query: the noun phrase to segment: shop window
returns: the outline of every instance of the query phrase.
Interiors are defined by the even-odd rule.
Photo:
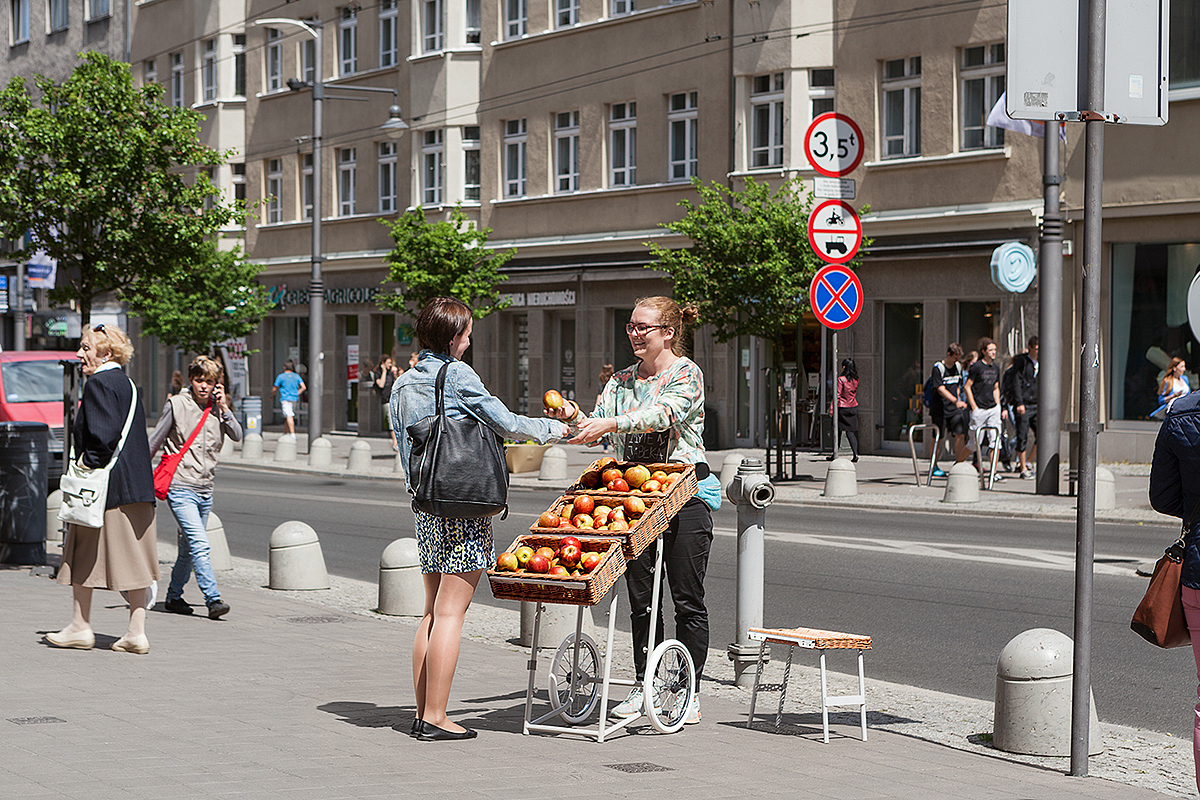
[[[922,363],[923,347],[923,305],[919,303],[884,303],[883,358],[883,440],[907,443],[908,426],[921,421],[921,397],[925,371]]]

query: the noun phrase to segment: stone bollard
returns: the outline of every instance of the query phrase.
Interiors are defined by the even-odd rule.
[[[961,462],[956,464],[948,471],[946,487],[942,502],[953,503],[975,503],[980,499],[979,474],[970,462]]]
[[[248,433],[243,437],[242,448],[242,458],[245,460],[261,460],[263,456],[263,440],[261,434],[253,433]]]
[[[1097,466],[1095,476],[1095,510],[1111,510],[1117,507],[1116,501],[1115,480],[1114,474],[1106,468]]]
[[[309,467],[330,467],[332,464],[332,443],[325,437],[319,437],[314,441],[310,447],[309,458]]]
[[[348,471],[355,472],[370,472],[372,461],[372,453],[370,443],[360,440],[354,442],[351,446],[348,457],[347,466]]]
[[[568,481],[567,454],[564,448],[557,446],[552,446],[544,452],[538,478],[543,481],[554,481],[564,486]]]
[[[274,456],[274,462],[292,462],[296,461],[297,455],[297,442],[294,434],[283,434],[277,441]]]
[[[848,497],[857,495],[856,468],[849,459],[840,457],[833,460],[829,465],[827,472],[823,497]]]
[[[378,589],[378,614],[421,617],[424,612],[424,584],[420,566],[417,541],[413,538],[400,538],[387,545],[381,556]]]
[[[57,517],[62,501],[62,490],[56,490],[48,494],[46,502],[47,513],[46,526],[46,542],[53,542],[63,541],[63,530],[65,523]]]
[[[226,436],[223,440],[222,446],[219,455],[225,457],[233,454],[235,449],[233,440]]]
[[[277,590],[305,590],[328,589],[330,584],[318,537],[312,527],[300,521],[289,521],[278,526],[271,534],[269,544],[269,588]]]
[[[1008,752],[1049,756],[1069,756],[1071,751],[1072,688],[1073,680],[1073,643],[1070,637],[1056,630],[1037,628],[1018,634],[1002,650],[998,660],[997,671],[993,743],[996,748]],[[1103,751],[1094,698],[1089,694],[1090,713],[1088,754],[1093,756]]]
[[[582,633],[596,639],[597,635],[591,608],[586,606],[580,607],[554,603],[546,603],[543,607],[539,631],[539,649],[553,652],[565,638],[576,631],[578,608],[583,608]],[[532,647],[534,622],[536,610],[536,602],[522,601],[520,605],[520,646]]]
[[[394,459],[393,473],[401,475],[405,474],[405,471],[401,453],[397,452]]]
[[[210,547],[210,565],[214,571],[229,571],[233,569],[233,565],[222,521],[216,513],[210,512],[207,523],[206,532]]]

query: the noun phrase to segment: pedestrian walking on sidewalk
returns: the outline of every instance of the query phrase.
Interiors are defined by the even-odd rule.
[[[578,419],[572,443],[595,442],[606,436],[614,446],[614,456],[620,461],[700,464],[707,474],[707,462],[703,442],[704,414],[704,380],[699,366],[684,354],[690,349],[690,331],[699,316],[694,304],[681,309],[673,299],[659,296],[638,299],[626,329],[637,363],[615,373],[603,389],[592,414]],[[709,473],[699,482],[699,492],[682,507],[663,534],[663,562],[675,609],[675,636],[687,649],[694,663],[697,685],[684,722],[691,725],[700,721],[699,681],[708,651],[709,623],[703,586],[713,535],[711,512],[720,507],[720,483]],[[654,623],[656,643],[665,640],[661,583],[657,619],[650,618],[656,552],[649,548],[627,565],[626,580],[631,610],[634,666],[638,681],[644,680],[650,627]],[[627,717],[642,713],[643,690],[634,687],[629,696],[612,710],[616,716]],[[566,416],[564,408],[554,412],[560,419]]]
[[[109,647],[115,651],[144,654],[150,650],[145,630],[145,617],[149,586],[158,578],[154,489],[144,407],[131,380],[121,371],[135,351],[126,334],[114,325],[84,326],[77,354],[85,377],[81,405],[72,434],[75,457],[91,469],[103,467],[113,459],[132,406],[133,419],[109,476],[106,508],[100,529],[69,523],[56,582],[73,587],[72,623],[44,637],[54,647],[91,649],[96,642],[90,619],[93,590],[97,588],[125,592],[130,614],[126,633]]]
[[[491,518],[473,519],[441,518],[414,509],[419,553],[425,590],[425,608],[415,638],[412,657],[416,710],[411,734],[423,741],[471,739],[477,732],[448,720],[447,705],[458,657],[463,620],[483,570],[496,562]],[[445,413],[451,418],[475,418],[506,438],[533,439],[544,444],[560,440],[568,434],[566,425],[555,420],[516,415],[486,389],[473,368],[459,360],[470,345],[473,322],[470,309],[456,298],[438,297],[427,302],[416,319],[415,332],[423,348],[415,365],[395,380],[390,406],[393,428],[399,432],[402,464],[408,468],[412,442],[406,432],[410,426],[437,413],[436,379],[443,365],[449,362],[444,385]],[[411,494],[410,470],[406,469],[406,485]]]
[[[1200,400],[1200,393],[1184,396],[1173,404],[1157,436],[1149,484],[1149,497],[1152,507],[1158,512],[1183,519],[1190,527],[1185,536],[1185,546],[1182,570],[1182,600],[1198,674],[1200,678],[1200,401]],[[1200,704],[1196,705],[1193,744],[1197,786],[1200,790]]]
[[[1191,390],[1186,374],[1186,362],[1181,357],[1175,357],[1171,360],[1158,388],[1159,405],[1151,416],[1155,419],[1164,419],[1166,415],[1176,400],[1189,394]]]
[[[378,367],[370,375],[375,394],[383,408],[384,424],[390,435],[393,451],[398,450],[396,436],[391,424],[389,406],[392,389],[395,380],[401,372],[396,366],[390,354],[384,354],[380,358]]]
[[[984,428],[993,428],[1001,432],[1007,415],[1000,405],[999,369],[995,362],[997,344],[987,336],[979,340],[980,359],[968,367],[964,386],[966,398],[971,409],[970,430],[967,446],[969,450],[976,451],[980,461],[980,469],[986,474],[987,455],[984,451],[1000,445],[998,438],[994,433],[982,438],[979,431]],[[992,477],[998,481],[1002,479],[998,474]]]
[[[188,368],[189,386],[166,404],[150,439],[151,456],[163,448],[168,456],[184,452],[170,485],[166,500],[179,527],[178,553],[163,607],[169,612],[191,616],[194,608],[183,599],[184,589],[194,570],[198,586],[204,596],[210,620],[220,618],[229,612],[230,606],[222,600],[210,561],[210,544],[207,533],[207,523],[211,511],[216,467],[225,436],[236,442],[242,439],[242,429],[229,407],[229,402],[223,386],[223,369],[220,363],[206,356],[197,356]]]
[[[859,379],[854,360],[846,357],[841,363],[841,370],[837,380],[837,408],[839,433],[844,433],[852,452],[852,462],[858,462],[858,424],[857,413],[858,403],[856,397]],[[836,456],[839,444],[835,443],[834,452],[826,459],[832,461]]]
[[[1025,479],[1034,477],[1030,464],[1036,457],[1036,443],[1031,447],[1029,441],[1029,432],[1037,433],[1038,385],[1038,363],[1039,339],[1036,335],[1029,338],[1026,352],[1019,354],[1014,358],[1012,368],[1013,372],[1012,391],[1013,418],[1016,435],[1016,447],[1021,478]]]
[[[295,435],[295,424],[296,406],[300,400],[301,394],[305,392],[307,387],[304,381],[295,371],[295,363],[289,358],[284,364],[284,371],[277,376],[272,387],[272,398],[278,392],[280,396],[281,409],[285,419],[285,433]]]
[[[949,443],[952,437],[954,455],[957,463],[964,461],[968,452],[965,445],[965,439],[969,424],[967,404],[961,397],[962,372],[958,361],[963,355],[963,350],[957,342],[952,342],[948,346],[945,358],[933,366],[933,374],[941,407],[941,439]],[[946,474],[938,469],[935,476],[940,472]],[[935,414],[935,422],[939,419]]]

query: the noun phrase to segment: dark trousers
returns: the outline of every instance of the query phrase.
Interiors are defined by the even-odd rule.
[[[1022,414],[1013,412],[1016,434],[1016,452],[1027,452],[1028,434],[1031,428],[1037,434],[1037,404],[1025,404],[1026,412]]]
[[[711,511],[702,500],[693,496],[670,522],[668,530],[663,534],[663,561],[675,611],[675,637],[689,650],[696,672],[697,688],[707,654],[709,641],[708,613],[704,601],[704,581],[713,535]],[[626,578],[629,599],[636,677],[640,680],[645,676],[656,549],[657,545],[650,545],[639,557],[628,564]],[[660,584],[659,608],[655,638],[656,646],[664,640],[663,592]]]

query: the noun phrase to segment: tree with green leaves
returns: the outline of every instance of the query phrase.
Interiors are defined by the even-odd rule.
[[[240,248],[220,251],[214,242],[206,242],[197,261],[177,264],[165,279],[141,281],[128,294],[130,311],[142,317],[142,331],[158,338],[160,342],[187,352],[208,353],[215,344],[230,338],[244,336],[254,331],[272,307],[268,290],[255,282],[261,268],[245,260]]]
[[[501,267],[514,257],[516,250],[492,251],[485,247],[492,230],[488,228],[477,228],[457,206],[452,212],[450,220],[429,221],[420,206],[392,221],[381,221],[390,228],[395,247],[384,257],[389,269],[385,283],[399,284],[392,293],[382,292],[378,301],[381,306],[415,318],[425,303],[435,296],[450,296],[461,300],[470,308],[475,319],[480,319],[509,305],[500,296],[495,286],[508,278],[500,273]]]
[[[66,284],[51,292],[51,302],[78,301],[83,322],[88,323],[94,298],[108,291],[126,295],[135,287],[167,279],[180,265],[202,263],[207,241],[222,227],[241,218],[241,207],[222,203],[205,170],[224,162],[224,155],[200,143],[198,136],[201,114],[161,103],[161,85],[134,86],[128,65],[91,51],[62,84],[37,75],[32,92],[24,77],[13,78],[0,94],[0,236],[29,245],[13,255],[21,259],[40,249],[56,261]]]

